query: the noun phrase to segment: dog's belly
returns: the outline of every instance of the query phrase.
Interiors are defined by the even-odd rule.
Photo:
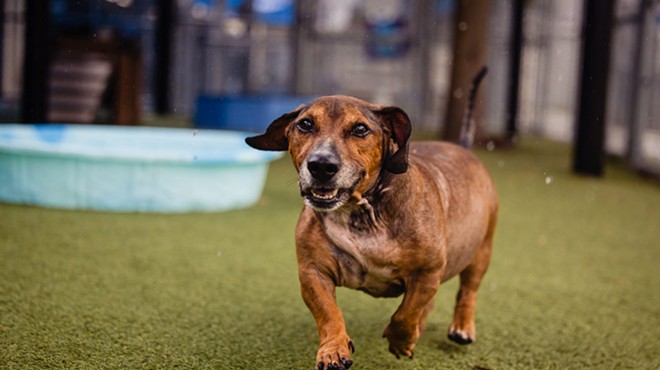
[[[383,297],[388,298],[393,297],[397,297],[404,293],[404,288],[402,284],[389,283],[391,284],[385,284],[373,285],[365,285],[358,288],[357,289],[366,293],[374,297]]]

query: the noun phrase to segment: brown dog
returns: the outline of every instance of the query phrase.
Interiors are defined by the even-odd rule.
[[[300,190],[305,202],[296,230],[296,241],[302,297],[316,320],[320,338],[316,361],[316,369],[347,369],[352,365],[351,354],[355,347],[346,331],[343,316],[335,301],[335,286],[342,286],[361,290],[375,297],[394,297],[404,294],[403,300],[383,334],[389,341],[389,349],[394,355],[411,357],[440,283],[460,273],[460,285],[454,315],[448,335],[451,340],[463,344],[471,343],[475,338],[474,314],[477,290],[489,263],[498,207],[498,198],[489,174],[481,163],[470,151],[451,143],[431,142],[407,143],[412,128],[409,118],[400,108],[375,105],[348,96],[329,96],[319,98],[275,120],[268,128],[265,134],[247,139],[248,145],[261,150],[288,150],[299,175]],[[471,106],[478,80],[473,86],[470,102]]]

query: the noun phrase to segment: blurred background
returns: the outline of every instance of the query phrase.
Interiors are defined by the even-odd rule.
[[[609,154],[624,159],[634,170],[660,175],[660,0],[581,1],[563,0],[83,0],[0,0],[0,122],[51,122],[195,127],[260,131],[276,116],[317,95],[349,94],[377,103],[399,105],[411,115],[418,136],[454,139],[469,82],[483,63],[491,70],[480,94],[478,118],[480,143],[490,148],[514,145],[521,136],[537,136],[573,143],[575,171],[602,175],[602,158]],[[580,152],[595,156],[580,165]]]
[[[456,278],[441,288],[414,360],[401,362],[390,355],[380,333],[400,300],[375,300],[360,292],[339,288],[336,295],[357,349],[354,359],[361,369],[660,369],[660,232],[660,183],[639,175],[660,176],[660,0],[0,0],[0,124],[0,168],[0,369],[90,368],[149,369],[311,369],[318,341],[315,325],[299,293],[293,229],[302,207],[295,168],[279,153],[256,151],[244,144],[245,135],[263,130],[274,118],[319,95],[344,94],[402,107],[412,117],[415,138],[456,140],[470,82],[484,64],[490,68],[477,97],[477,154],[492,174],[501,202],[493,260],[481,288],[477,313],[478,341],[467,350],[445,340],[458,283]]]

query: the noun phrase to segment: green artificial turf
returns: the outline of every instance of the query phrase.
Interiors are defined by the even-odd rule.
[[[118,368],[313,369],[317,340],[315,324],[299,296],[293,237],[295,224],[301,205],[290,161],[286,158],[273,164],[263,198],[255,208],[225,213],[169,215],[119,214],[55,210],[0,204],[0,369],[58,368]],[[477,312],[478,341],[464,348],[445,339],[457,286],[455,279],[441,287],[428,327],[417,345],[414,360],[393,358],[381,334],[400,299],[374,299],[360,292],[338,289],[338,299],[357,350],[354,369],[660,369],[660,187],[611,164],[604,179],[578,177],[570,173],[568,147],[529,138],[514,150],[479,153],[491,170],[501,196],[501,211],[491,267],[482,285]]]

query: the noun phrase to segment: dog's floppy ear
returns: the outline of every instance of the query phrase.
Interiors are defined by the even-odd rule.
[[[275,120],[269,125],[264,134],[246,138],[245,140],[248,145],[256,149],[268,151],[284,151],[288,150],[288,140],[286,136],[286,130],[288,126],[299,114],[305,105],[301,105],[293,111],[284,114]]]
[[[390,131],[392,140],[397,146],[397,151],[393,153],[387,153],[385,160],[385,167],[388,171],[396,174],[400,174],[406,172],[408,167],[408,142],[411,132],[411,122],[407,114],[401,108],[390,106],[377,108],[373,112]]]

